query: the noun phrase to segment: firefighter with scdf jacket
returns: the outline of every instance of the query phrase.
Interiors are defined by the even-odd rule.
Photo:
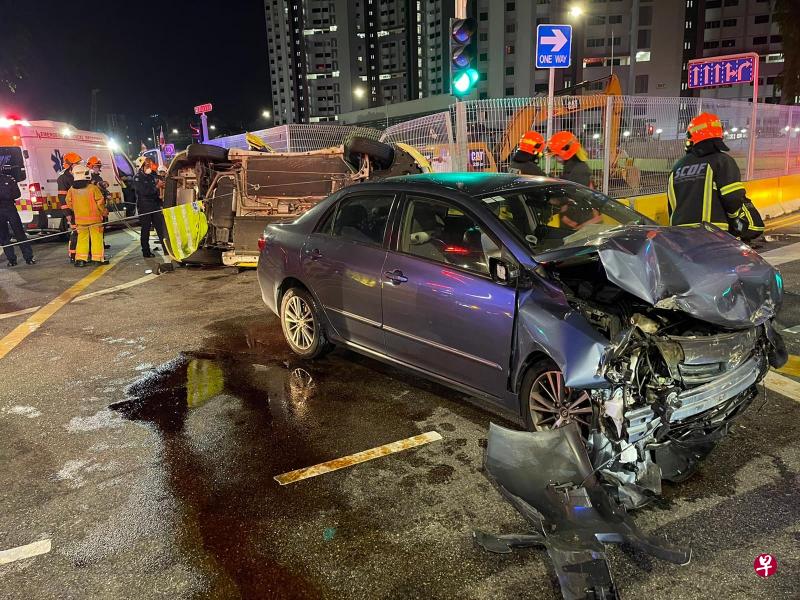
[[[17,266],[17,257],[13,246],[7,246],[10,242],[9,227],[17,242],[21,242],[20,247],[25,262],[31,265],[36,263],[30,244],[27,239],[15,201],[21,196],[19,186],[15,178],[7,174],[7,168],[0,167],[0,244],[3,248],[9,267]]]
[[[103,232],[103,218],[106,214],[104,197],[100,189],[92,183],[89,169],[79,165],[73,168],[74,181],[66,196],[66,203],[73,215],[74,223],[77,229],[77,243],[74,263],[76,267],[84,267],[91,258],[91,262],[101,264],[109,264],[104,255]]]
[[[140,239],[143,256],[147,258],[155,257],[149,245],[151,228],[155,228],[157,234],[163,245],[166,237],[166,229],[163,215],[160,211],[163,207],[159,189],[158,178],[151,160],[140,156],[135,163],[138,169],[133,179],[133,187],[136,194],[139,217],[141,228],[141,235]]]
[[[544,138],[540,133],[531,130],[526,132],[521,138],[516,149],[512,155],[508,170],[509,173],[537,176],[544,176],[545,173],[540,166],[540,160],[545,150],[546,142]]]
[[[687,131],[687,148],[685,156],[677,161],[670,174],[667,193],[670,224],[676,226],[697,226],[704,222],[711,223],[746,241],[753,240],[764,232],[764,223],[757,210],[746,196],[744,186],[740,179],[740,171],[734,159],[725,153],[730,150],[723,140],[724,131],[719,116],[709,113],[702,113],[690,121]]]

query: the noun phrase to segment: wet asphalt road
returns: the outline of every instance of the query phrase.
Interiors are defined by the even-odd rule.
[[[64,307],[0,362],[0,550],[51,538],[50,553],[0,566],[0,598],[560,598],[544,551],[534,549],[503,556],[487,554],[471,541],[473,528],[505,533],[525,531],[525,522],[496,492],[482,472],[482,445],[490,419],[509,425],[448,390],[340,349],[313,364],[295,359],[283,343],[278,322],[261,305],[254,273],[220,269],[182,269],[138,286]],[[663,563],[626,548],[611,549],[612,570],[623,598],[796,598],[800,575],[800,401],[770,392],[759,397],[692,480],[666,487],[663,500],[635,514],[641,529],[694,549],[691,563],[683,567]],[[0,271],[0,314],[22,309],[57,295],[87,272],[63,266],[60,246],[38,246],[40,266]],[[443,440],[287,486],[277,485],[273,476],[429,431],[438,431]],[[788,292],[781,325],[800,325],[800,261],[782,266]],[[152,266],[133,253],[87,290],[92,291],[134,280]],[[764,580],[753,573],[753,558],[762,551],[778,556],[779,574]],[[0,338],[28,318],[0,319]],[[124,232],[109,236],[116,251],[132,242]],[[800,335],[787,335],[790,350],[800,354]]]

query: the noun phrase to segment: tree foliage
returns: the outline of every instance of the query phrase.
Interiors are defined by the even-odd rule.
[[[800,95],[800,0],[775,0],[775,6],[774,19],[778,24],[781,33],[784,58],[784,69],[779,78],[779,82],[781,89],[781,102],[787,104],[794,103],[794,99]]]

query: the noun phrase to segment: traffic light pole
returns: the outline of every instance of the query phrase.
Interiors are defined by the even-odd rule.
[[[555,81],[555,68],[549,68],[548,100],[547,113],[546,140],[551,140],[553,132],[554,93]],[[549,153],[547,153],[545,159],[545,173],[549,175],[551,166],[551,158]]]

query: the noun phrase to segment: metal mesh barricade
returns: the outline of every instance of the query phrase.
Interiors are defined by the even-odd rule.
[[[443,112],[418,118],[391,126],[384,131],[381,141],[388,143],[404,143],[412,146],[419,150],[430,162],[434,172],[450,172],[456,170],[453,161],[453,155],[455,151],[452,126],[449,112]]]
[[[313,124],[290,124],[251,132],[261,138],[277,152],[304,152],[316,150],[342,145],[348,137],[355,136],[365,137],[378,140],[382,132],[371,128],[341,125]],[[246,133],[212,139],[207,143],[230,149],[231,148],[247,149]]]
[[[553,104],[553,132],[568,130],[576,134],[587,154],[594,187],[614,197],[623,197],[664,192],[671,167],[685,153],[686,127],[692,118],[703,111],[718,114],[725,129],[725,141],[741,170],[742,180],[748,177],[748,156],[754,155],[750,178],[760,178],[800,172],[800,107],[758,104],[756,126],[752,122],[752,103],[702,98],[592,95],[578,96],[555,96]],[[424,116],[391,126],[382,133],[370,128],[329,124],[308,124],[286,125],[255,132],[277,151],[304,152],[343,144],[349,136],[362,136],[391,143],[401,142],[414,146],[428,158],[434,171],[479,171],[502,172],[507,170],[511,156],[521,136],[531,129],[547,135],[548,101],[545,97],[491,99],[461,102],[451,105],[450,111]],[[210,141],[224,147],[246,148],[244,134]],[[557,177],[562,167],[554,160],[546,160],[544,166]]]

